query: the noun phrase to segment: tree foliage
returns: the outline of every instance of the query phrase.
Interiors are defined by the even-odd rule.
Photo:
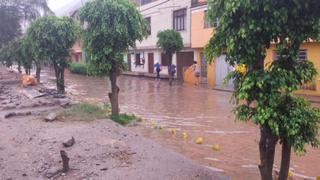
[[[157,36],[158,37],[157,46],[161,48],[164,52],[166,54],[173,54],[182,50],[183,46],[183,40],[180,34],[180,33],[175,30],[169,29],[170,30],[165,30],[158,33]]]
[[[118,93],[119,89],[116,84],[118,74],[124,67],[123,53],[127,51],[131,47],[135,47],[136,41],[141,41],[147,34],[147,26],[145,21],[138,11],[135,5],[127,0],[98,0],[87,2],[85,5],[80,11],[80,18],[85,27],[84,34],[84,41],[86,52],[90,58],[89,59],[89,73],[95,75],[109,75],[112,87],[112,91],[109,95],[112,105],[112,112],[115,116],[119,113],[118,102]]]
[[[49,60],[54,66],[57,83],[57,88],[58,92],[63,93],[65,92],[64,83],[64,70],[67,65],[67,57],[69,57],[69,50],[73,45],[77,39],[79,34],[79,28],[77,23],[67,17],[61,18],[53,16],[47,16],[37,20],[33,22],[28,30],[27,34],[32,46],[32,51],[34,52],[37,59],[45,60]]]
[[[80,12],[80,17],[82,21],[88,23],[84,33],[84,39],[86,50],[90,57],[90,61],[89,62],[92,74],[99,75],[107,75],[116,70],[123,68],[123,62],[122,53],[126,52],[129,47],[134,47],[137,40],[142,40],[146,35],[146,24],[143,18],[138,11],[133,3],[123,0],[111,1],[113,0],[98,0],[91,2],[87,2]]]
[[[54,14],[49,8],[46,0],[0,0],[0,24],[1,22],[0,31],[0,47],[9,42],[12,41],[21,34],[21,24],[25,22],[31,21],[39,17],[40,17],[42,11],[45,14]]]
[[[157,35],[158,39],[157,44],[158,47],[162,49],[168,58],[169,60],[169,64],[168,71],[170,82],[170,86],[172,83],[172,79],[173,79],[171,71],[172,58],[173,54],[178,52],[182,50],[184,46],[183,44],[183,40],[180,34],[180,33],[175,30],[171,29],[167,29],[169,30],[160,31]]]
[[[307,144],[317,147],[319,143],[318,137],[320,118],[319,110],[314,108],[305,100],[293,94],[304,84],[311,82],[315,79],[317,72],[312,62],[298,60],[299,46],[304,42],[315,40],[320,33],[320,15],[319,11],[320,5],[318,0],[297,1],[293,0],[277,0],[251,1],[241,0],[237,1],[221,0],[211,0],[209,4],[208,18],[212,20],[220,18],[220,25],[206,48],[207,57],[210,61],[215,57],[223,53],[227,53],[227,61],[231,65],[247,67],[245,73],[238,71],[232,72],[228,75],[228,79],[234,79],[236,84],[234,97],[238,106],[235,110],[236,118],[243,121],[251,120],[261,128],[260,151],[261,163],[259,167],[263,179],[271,179],[274,154],[274,148],[278,139],[282,144],[283,150],[281,166],[279,179],[287,179],[290,160],[290,148],[294,147],[297,152],[304,152]],[[264,67],[265,63],[266,51],[273,43],[276,47],[276,51],[279,55],[279,59]]]

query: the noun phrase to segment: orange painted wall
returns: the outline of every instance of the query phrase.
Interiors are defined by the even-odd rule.
[[[204,28],[205,16],[204,10],[198,10],[191,13],[191,23],[192,21],[191,28],[191,47],[194,48],[203,48],[208,42],[212,36],[214,32],[214,29],[212,28]]]

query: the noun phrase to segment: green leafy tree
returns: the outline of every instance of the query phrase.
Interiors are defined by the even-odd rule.
[[[122,69],[125,68],[123,54],[131,47],[135,47],[136,40],[141,41],[147,34],[147,26],[145,21],[138,11],[135,5],[127,0],[94,0],[86,3],[84,7],[80,11],[80,18],[82,22],[84,22],[85,29],[84,36],[84,40],[86,51],[89,57],[89,73],[93,75],[108,75],[111,83],[111,93],[109,93],[109,97],[112,107],[112,115],[115,116],[119,115],[119,110],[118,95],[120,90],[117,84],[117,77]]]
[[[305,152],[305,147],[309,144],[316,147],[320,144],[317,138],[319,130],[319,110],[314,108],[305,100],[294,95],[294,91],[298,90],[304,83],[312,82],[318,74],[312,62],[298,60],[300,44],[311,39],[315,40],[320,30],[318,26],[320,21],[320,4],[318,0],[299,1],[293,0],[275,0],[254,1],[240,0],[236,1],[212,0],[209,3],[208,17],[212,20],[220,17],[220,25],[206,48],[207,55],[210,60],[223,53],[227,53],[227,62],[231,65],[238,65],[237,71],[229,73],[227,79],[235,79],[235,91],[234,96],[236,104],[235,115],[238,120],[246,121],[250,120],[259,126],[261,133],[259,147],[261,162],[259,168],[262,180],[271,180],[274,160],[275,149],[277,142],[281,142],[282,148],[281,166],[279,180],[287,180],[292,146],[297,153]],[[273,43],[280,58],[265,68],[266,51]]]
[[[29,39],[25,38],[24,38],[22,39],[21,40],[20,46],[21,59],[21,63],[25,70],[25,72],[28,76],[29,75],[31,74],[31,70],[33,62],[35,62],[35,56],[32,50],[32,47],[30,42]],[[40,71],[39,73],[37,68],[36,73],[36,77],[38,81],[39,83],[40,81]]]
[[[46,0],[0,0],[0,25],[1,23],[0,30],[0,47],[13,40],[17,37],[21,35],[21,24],[24,23],[29,22],[41,16],[41,10],[44,15],[49,14],[54,14],[49,8]]]
[[[173,77],[171,72],[172,58],[173,54],[174,54],[182,50],[183,46],[183,40],[180,34],[180,33],[175,30],[166,30],[159,32],[157,35],[158,38],[157,45],[159,47],[163,50],[169,61],[168,65],[169,83],[171,86],[174,77]]]
[[[0,52],[0,56],[2,63],[3,64],[7,67],[11,67],[16,60],[15,53],[16,55],[15,50],[15,46],[13,42],[12,41],[10,42],[1,48]]]
[[[32,46],[32,50],[35,54],[36,59],[41,60],[48,60],[53,65],[55,72],[57,89],[58,93],[65,93],[64,76],[64,71],[67,65],[67,57],[69,57],[69,50],[73,45],[77,39],[79,34],[79,28],[77,23],[71,19],[66,17],[62,18],[57,17],[53,16],[47,16],[34,21],[28,30],[27,34]]]

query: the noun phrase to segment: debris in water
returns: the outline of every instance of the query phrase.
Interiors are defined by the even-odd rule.
[[[178,131],[174,128],[172,129],[171,130],[172,135],[174,135],[175,136],[177,132]]]
[[[212,150],[215,151],[220,151],[220,149],[221,149],[219,144],[215,144],[212,146]]]
[[[203,137],[198,137],[196,140],[196,144],[203,144],[204,142],[204,141]]]
[[[182,132],[182,136],[184,140],[188,139],[189,136],[188,133],[184,132],[183,134]]]
[[[289,170],[288,175],[288,179],[292,179],[294,175],[293,172]]]

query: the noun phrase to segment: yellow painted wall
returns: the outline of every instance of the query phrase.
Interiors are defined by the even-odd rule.
[[[318,42],[312,42],[308,43],[305,43],[300,46],[300,49],[306,49],[307,51],[308,60],[312,61],[317,69],[320,70],[320,43]],[[297,91],[297,94],[314,95],[319,96],[320,94],[320,78],[319,75],[316,79],[316,91],[310,90],[301,90]],[[275,45],[273,45],[267,50],[267,54],[265,62],[267,63],[272,61],[274,59],[275,53]]]
[[[196,60],[201,67],[201,59],[200,54],[203,50],[203,49],[210,39],[215,32],[213,28],[204,28],[205,14],[205,9],[201,10],[195,10],[197,11],[192,11],[191,16],[191,47],[199,50],[198,56]],[[312,61],[317,69],[320,70],[320,43],[314,42],[306,43],[301,45],[301,49],[306,49],[307,51],[308,59]],[[215,87],[216,82],[215,71],[215,64],[214,62],[208,66],[207,73],[207,77],[208,83],[211,87]],[[317,77],[316,82],[316,91],[308,90],[301,90],[297,92],[298,94],[315,95],[320,95],[320,77]],[[273,45],[267,50],[267,54],[265,62],[266,64],[272,62],[274,58],[275,45]],[[189,68],[185,74],[185,81],[191,83],[195,82],[194,74],[192,68]]]
[[[197,61],[199,66],[201,67],[202,66],[201,61],[201,54],[203,51],[203,49],[210,39],[214,33],[214,28],[204,28],[205,18],[205,8],[201,9],[197,9],[196,11],[192,11],[191,16],[191,47],[197,49],[198,53],[196,54],[198,54],[195,60]],[[208,83],[211,87],[215,85],[215,64],[213,63],[210,65],[208,65],[207,70],[207,77]],[[192,67],[190,67],[185,71],[184,76],[184,81],[188,83],[194,84],[196,81],[194,74],[194,71]],[[207,0],[202,0],[199,2],[204,2]]]
[[[212,28],[204,28],[205,15],[204,10],[194,11],[191,14],[191,23],[192,21],[191,30],[191,47],[194,48],[203,48],[208,42],[212,36],[214,32],[214,29]]]

